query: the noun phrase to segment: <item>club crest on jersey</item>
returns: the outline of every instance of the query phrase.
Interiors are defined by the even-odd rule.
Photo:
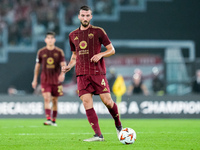
[[[85,49],[87,46],[87,42],[85,41],[81,41],[79,44],[79,45],[81,49]]]
[[[50,57],[47,59],[47,63],[51,65],[52,64],[54,63],[54,59],[51,57]]]
[[[91,39],[95,36],[93,35],[95,34],[91,33],[87,35],[89,36],[88,37]]]
[[[54,59],[51,57],[50,56],[47,60],[47,63],[46,68],[50,69],[54,69],[55,67],[56,66],[52,63],[54,63]]]

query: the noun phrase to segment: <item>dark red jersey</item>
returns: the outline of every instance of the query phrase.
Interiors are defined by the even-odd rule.
[[[56,46],[53,50],[49,50],[45,47],[38,51],[37,56],[36,62],[40,63],[42,67],[41,78],[41,84],[51,84],[56,85],[60,82],[58,82],[58,77],[61,71],[61,68],[60,63],[64,61],[65,61],[64,53],[63,50],[57,47]]]
[[[105,47],[111,43],[106,33],[102,28],[94,26],[90,26],[87,30],[80,30],[80,28],[77,29],[73,31],[69,34],[69,40],[71,48],[71,51],[76,51],[77,58],[76,59],[76,75],[89,75],[106,74],[106,69],[104,59],[102,58],[96,63],[90,61],[91,58],[96,54],[100,53],[101,51],[101,47],[102,43]]]

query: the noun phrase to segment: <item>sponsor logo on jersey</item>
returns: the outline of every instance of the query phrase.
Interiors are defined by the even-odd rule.
[[[85,49],[87,46],[87,42],[85,41],[81,41],[79,44],[79,45],[81,49]]]
[[[89,50],[80,50],[79,53],[79,55],[89,54]]]

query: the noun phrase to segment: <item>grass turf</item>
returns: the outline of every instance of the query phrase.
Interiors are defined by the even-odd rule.
[[[44,126],[43,123],[44,120],[40,119],[0,119],[0,150],[127,150],[131,149],[140,150],[200,150],[200,120],[196,119],[122,119],[123,127],[129,127],[135,130],[137,135],[137,139],[135,143],[130,145],[124,145],[118,141],[114,125],[114,121],[111,119],[99,119],[99,123],[103,134],[106,141],[100,142],[82,142],[83,139],[92,137],[94,133],[86,119],[58,119],[57,121],[58,127],[50,126]]]

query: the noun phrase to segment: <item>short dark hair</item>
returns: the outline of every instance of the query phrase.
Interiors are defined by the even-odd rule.
[[[88,11],[91,10],[92,11],[90,7],[86,5],[82,6],[81,5],[80,10],[82,10]]]
[[[51,35],[55,37],[56,35],[56,33],[52,31],[48,31],[46,34],[46,36],[49,35]]]

